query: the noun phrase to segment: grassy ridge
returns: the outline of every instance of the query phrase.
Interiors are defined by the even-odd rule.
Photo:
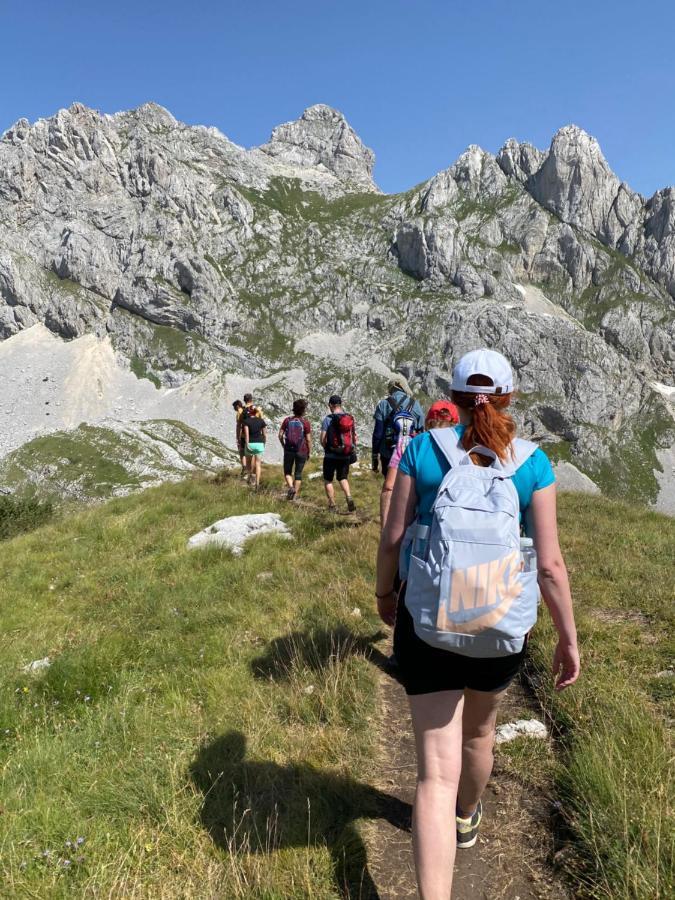
[[[338,886],[363,880],[364,852],[353,821],[377,814],[380,797],[366,785],[374,738],[375,673],[364,657],[377,627],[352,611],[369,595],[377,526],[352,527],[346,518],[292,509],[226,480],[222,486],[197,481],[168,486],[82,512],[4,545],[0,551],[3,581],[0,712],[2,772],[2,897],[265,897],[338,896]],[[279,508],[295,533],[293,544],[268,537],[253,542],[242,559],[221,551],[187,552],[187,536],[223,515]],[[55,661],[45,673],[23,674],[20,667],[47,654]]]
[[[265,494],[252,496],[232,478],[218,485],[194,479],[88,509],[0,546],[3,581],[0,646],[1,870],[3,897],[190,897],[327,898],[368,892],[368,878],[358,821],[378,816],[399,817],[397,805],[368,786],[376,752],[376,622],[370,601],[378,524],[333,517],[314,507],[292,507]],[[666,724],[673,716],[673,678],[661,674],[673,663],[672,552],[675,522],[602,499],[562,495],[560,531],[573,582],[584,669],[577,687],[552,698],[547,670],[554,636],[543,614],[531,641],[533,670],[539,696],[559,731],[558,756],[552,767],[569,842],[560,858],[581,897],[665,899],[673,894],[673,795]],[[185,539],[224,514],[279,510],[296,535],[292,544],[268,537],[252,542],[241,559],[219,551],[187,552]],[[520,758],[525,781],[552,759],[542,744],[522,742],[499,750]],[[367,476],[353,481],[359,507],[375,510],[379,482]],[[48,654],[54,662],[47,671],[28,675],[21,666]],[[307,499],[322,500],[320,483],[307,481]]]

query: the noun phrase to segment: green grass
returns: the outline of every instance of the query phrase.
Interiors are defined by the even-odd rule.
[[[366,859],[359,823],[382,814],[390,802],[369,785],[379,757],[377,674],[371,660],[381,631],[372,609],[372,583],[378,528],[375,522],[323,513],[320,481],[305,481],[306,506],[290,507],[266,491],[253,496],[231,476],[214,483],[198,478],[82,510],[0,545],[3,580],[1,615],[0,756],[2,760],[1,871],[3,897],[335,898],[362,882]],[[675,523],[664,517],[598,498],[561,496],[561,533],[576,602],[583,666],[578,686],[552,697],[548,672],[554,635],[544,613],[531,639],[533,683],[557,735],[554,746],[521,740],[498,751],[527,784],[555,786],[568,845],[560,858],[579,897],[648,899],[672,897],[673,796],[667,724],[675,714],[671,679],[661,675],[675,661],[672,563]],[[225,514],[279,510],[295,534],[292,543],[268,537],[252,541],[239,559],[224,551],[188,552],[186,537]],[[359,508],[375,512],[379,482],[368,474],[352,481]],[[47,655],[54,661],[48,670],[29,675],[21,667]],[[266,466],[264,477],[279,484],[279,471]]]
[[[674,520],[610,500],[565,494],[559,507],[562,544],[572,582],[582,659],[582,676],[574,688],[552,697],[548,672],[555,637],[547,616],[541,616],[531,645],[534,681],[539,698],[558,729],[560,756],[555,768],[558,796],[570,840],[563,857],[580,896],[650,900],[672,897],[675,893],[672,742],[669,727],[675,716],[675,677],[662,674],[675,664],[675,581],[673,577]]]
[[[167,486],[81,512],[3,545],[0,555],[3,577],[0,731],[2,766],[2,897],[338,897],[341,885],[360,881],[365,853],[355,821],[378,814],[379,795],[367,783],[376,737],[372,724],[376,711],[375,673],[364,656],[378,630],[372,613],[366,615],[378,527],[312,510],[293,509],[263,494],[253,497],[233,479],[219,484],[198,480]],[[292,543],[268,537],[252,542],[241,559],[222,551],[189,552],[184,545],[189,534],[224,515],[273,509],[280,510],[296,536]],[[48,655],[55,661],[44,673],[22,674],[23,665]],[[86,841],[74,850],[66,844],[80,837]],[[319,494],[318,483],[308,482],[308,494]]]
[[[31,531],[48,521],[53,516],[53,506],[51,502],[42,500],[32,497],[15,497],[11,495],[0,495],[0,540],[6,540],[24,532]]]

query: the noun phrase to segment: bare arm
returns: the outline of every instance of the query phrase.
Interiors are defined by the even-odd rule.
[[[578,678],[580,667],[575,624],[568,575],[559,545],[556,512],[556,489],[554,484],[534,492],[527,516],[537,553],[539,586],[544,600],[550,613],[559,638],[554,656],[553,671],[556,678],[556,689],[560,690],[572,684]]]
[[[307,452],[308,458],[311,454],[312,446],[312,442],[311,433],[306,433],[305,437],[307,448]]]
[[[393,625],[395,620],[396,606],[396,597],[393,592],[394,579],[398,565],[399,549],[407,527],[415,517],[417,502],[415,479],[399,471],[395,482],[386,523],[383,529],[378,550],[377,563],[376,591],[379,615],[385,623]]]
[[[283,446],[284,444],[284,439],[285,433],[282,425],[279,430],[278,434],[278,438],[281,445]]]
[[[380,497],[380,512],[381,528],[384,528],[388,515],[393,490],[396,479],[398,473],[398,469],[391,466],[387,469]]]
[[[327,433],[326,431],[322,430],[320,436],[320,440],[321,444],[324,448],[326,447]]]
[[[248,445],[249,441],[249,429],[248,425],[244,424],[243,428],[244,438],[245,444]]]

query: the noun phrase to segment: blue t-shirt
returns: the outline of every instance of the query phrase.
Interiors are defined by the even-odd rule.
[[[415,478],[418,503],[417,513],[422,524],[432,524],[431,509],[442,481],[450,466],[442,452],[429,432],[425,432],[413,438],[409,443],[399,465],[399,472]],[[511,476],[519,498],[521,519],[531,501],[533,492],[549,486],[556,481],[550,461],[544,452],[539,447],[516,472]],[[465,430],[465,426],[459,425],[453,428],[459,439]]]

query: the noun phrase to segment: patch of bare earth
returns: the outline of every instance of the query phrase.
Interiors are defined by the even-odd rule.
[[[549,863],[554,851],[551,802],[540,788],[525,783],[509,772],[497,747],[493,774],[483,798],[484,816],[478,841],[474,848],[457,852],[452,900],[562,900],[570,896]],[[381,766],[374,778],[381,790],[409,804],[413,803],[416,777],[415,749],[404,689],[393,678],[382,676],[382,733]],[[410,832],[379,820],[365,829],[370,874],[381,900],[407,900],[417,896]],[[521,716],[524,706],[538,712],[520,684],[516,682],[510,687],[500,712],[499,721],[504,722]]]

